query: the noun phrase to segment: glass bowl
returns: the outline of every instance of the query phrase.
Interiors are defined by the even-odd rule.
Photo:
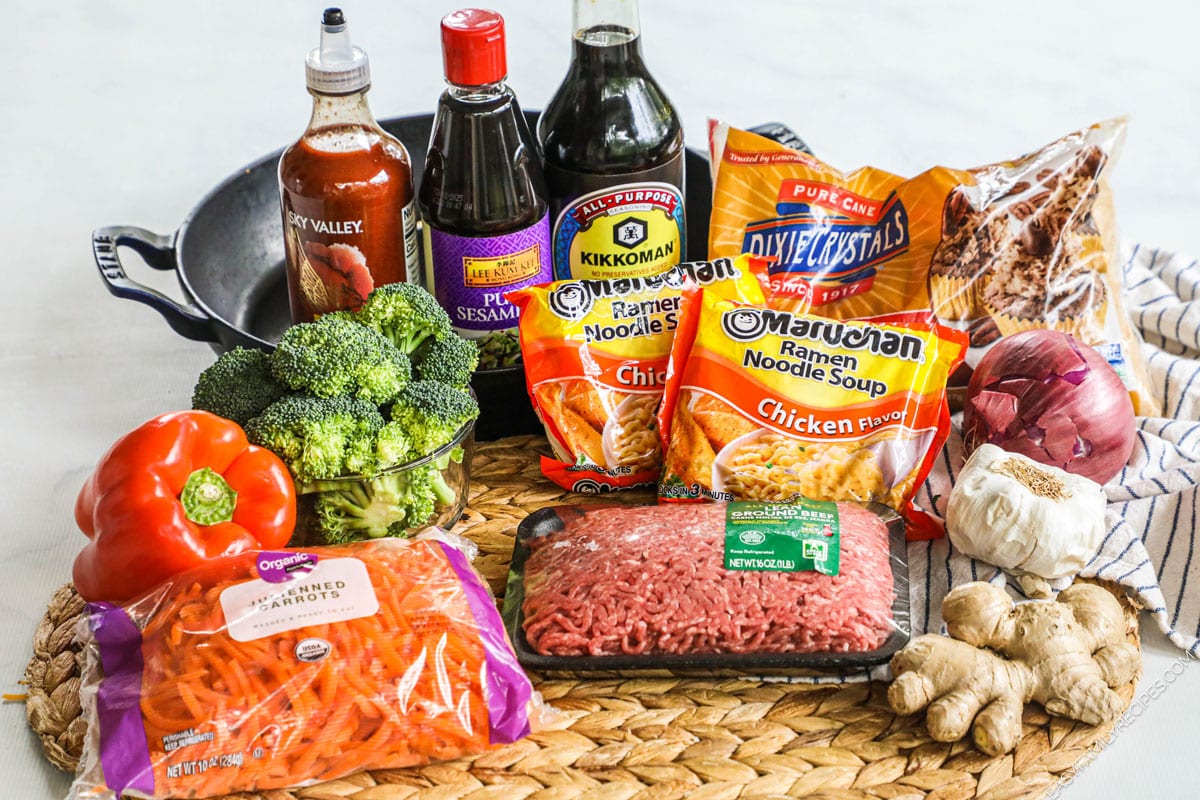
[[[410,536],[431,525],[449,528],[461,517],[467,503],[475,424],[474,420],[460,429],[453,440],[441,448],[420,458],[383,469],[372,475],[351,475],[297,484],[297,516],[295,532],[288,545],[294,547],[319,545],[386,536]]]

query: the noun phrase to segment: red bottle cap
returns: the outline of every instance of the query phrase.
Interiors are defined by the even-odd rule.
[[[503,18],[497,12],[481,9],[463,9],[446,15],[441,22],[441,29],[445,77],[451,83],[464,86],[477,86],[498,82],[504,79],[507,74]]]

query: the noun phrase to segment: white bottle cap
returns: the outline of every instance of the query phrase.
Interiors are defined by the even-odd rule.
[[[360,91],[370,86],[370,73],[367,55],[360,47],[352,45],[343,13],[339,8],[327,8],[323,13],[320,46],[310,52],[306,58],[306,80],[308,88],[317,93],[336,95]]]

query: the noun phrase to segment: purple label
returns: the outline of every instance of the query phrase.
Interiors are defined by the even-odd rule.
[[[104,602],[88,604],[89,623],[98,646],[104,676],[100,682],[96,699],[100,746],[100,759],[106,783],[118,797],[127,789],[137,790],[148,796],[154,795],[154,778],[140,706],[143,665],[140,631],[122,608]]]
[[[449,313],[455,327],[473,331],[494,331],[517,327],[519,310],[505,299],[505,292],[552,280],[553,270],[549,213],[536,223],[516,232],[496,236],[462,237],[436,230],[427,224],[434,292],[439,302]]]
[[[516,656],[509,642],[493,597],[487,587],[477,575],[464,555],[452,546],[439,541],[443,552],[461,582],[477,625],[485,654],[485,678],[484,693],[488,709],[490,744],[508,744],[516,741],[531,732],[527,709],[533,690],[529,679],[517,661]]]
[[[319,557],[314,553],[301,552],[265,551],[258,554],[256,561],[256,565],[259,576],[265,581],[272,583],[282,583],[305,576],[315,568]]]

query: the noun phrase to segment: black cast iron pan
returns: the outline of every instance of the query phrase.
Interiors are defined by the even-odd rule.
[[[271,349],[284,328],[290,323],[276,170],[282,148],[243,168],[215,188],[193,208],[174,235],[161,235],[133,226],[107,226],[93,232],[93,253],[102,278],[113,295],[141,302],[157,310],[177,333],[189,339],[207,342],[219,353],[239,346]],[[478,373],[472,383],[481,403],[481,416],[475,433],[480,440],[541,430],[528,401],[520,366]],[[711,206],[711,181],[706,158],[691,149],[686,153],[686,205],[688,226],[685,258],[700,259],[706,255],[708,222]],[[176,272],[184,300],[177,301],[128,277],[117,250],[124,245],[136,251],[153,269]],[[408,147],[417,177],[422,171],[433,118],[431,114],[386,119],[380,124]],[[537,113],[527,113],[532,127]]]

